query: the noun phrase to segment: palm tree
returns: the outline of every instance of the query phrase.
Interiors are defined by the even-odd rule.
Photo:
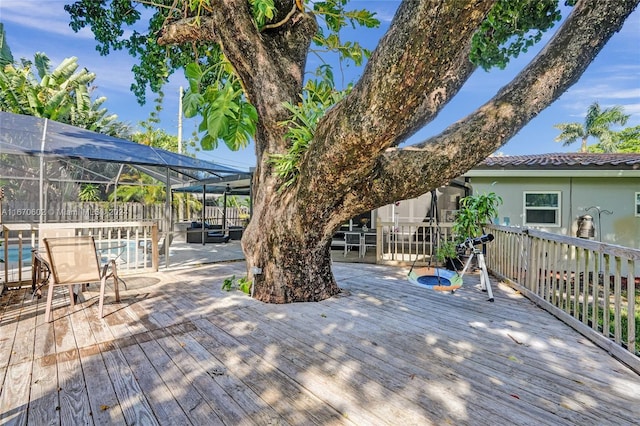
[[[99,186],[92,184],[85,184],[81,186],[78,196],[79,200],[85,202],[91,202],[100,201],[100,195]]]
[[[594,102],[588,109],[584,124],[575,122],[558,124],[553,126],[561,131],[560,135],[554,139],[558,142],[563,142],[563,146],[567,146],[572,144],[579,139],[581,140],[581,147],[580,152],[587,152],[587,141],[589,137],[596,137],[605,152],[612,152],[614,148],[615,142],[614,132],[609,128],[614,124],[624,125],[630,116],[625,114],[622,106],[616,106],[602,110],[597,102]]]

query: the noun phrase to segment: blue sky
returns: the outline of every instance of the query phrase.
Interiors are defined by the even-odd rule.
[[[107,96],[105,107],[124,121],[134,125],[147,118],[153,107],[152,101],[144,106],[139,106],[129,88],[134,79],[130,70],[135,61],[124,52],[113,52],[105,58],[96,52],[92,33],[86,29],[76,34],[69,27],[69,17],[62,7],[73,0],[0,0],[0,21],[4,23],[8,43],[15,58],[32,58],[35,52],[45,52],[55,68],[66,57],[76,56],[80,65],[97,74],[95,96]],[[640,10],[636,10],[629,18],[620,32],[615,35],[577,83],[558,100],[533,120],[499,151],[507,155],[535,154],[576,151],[580,145],[565,147],[553,140],[560,133],[552,126],[557,123],[575,121],[582,122],[587,107],[596,100],[603,108],[620,104],[631,117],[626,126],[640,125]],[[508,82],[534,55],[538,49],[532,51],[512,61],[506,70],[476,71],[455,99],[450,102],[437,119],[411,138],[409,142],[418,142],[441,131],[453,122],[464,117],[493,96],[499,88]],[[382,28],[377,30],[362,29],[348,34],[351,39],[356,39],[369,48],[374,48],[393,16],[400,1],[351,1],[353,8],[365,8],[377,12],[377,16],[382,22]],[[165,101],[161,125],[168,133],[177,134],[179,86],[186,85],[182,72],[174,74],[165,89]],[[252,148],[234,153],[223,147],[213,151],[197,153],[198,157],[246,170],[256,162]],[[337,69],[335,78],[349,80],[357,78],[361,71],[350,66],[342,77]],[[186,140],[196,126],[195,120],[185,120],[183,134]],[[312,54],[309,59],[309,69],[317,66]]]

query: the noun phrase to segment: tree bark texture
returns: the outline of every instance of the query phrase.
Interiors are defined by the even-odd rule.
[[[346,221],[360,213],[400,200],[418,196],[459,176],[503,145],[541,111],[552,103],[575,82],[613,34],[618,31],[640,0],[582,0],[535,59],[511,82],[479,109],[440,134],[411,147],[400,149],[398,145],[435,118],[440,110],[453,98],[475,69],[468,59],[472,36],[496,0],[406,0],[402,2],[387,33],[381,40],[367,64],[362,77],[349,96],[332,108],[318,125],[314,138],[302,160],[302,171],[293,187],[282,192],[268,162],[270,154],[285,152],[288,147],[280,122],[289,116],[282,102],[296,102],[301,94],[306,56],[317,26],[314,15],[297,10],[283,25],[260,32],[251,21],[247,0],[212,1],[212,14],[203,18],[200,27],[189,26],[187,21],[172,23],[161,35],[162,44],[205,39],[219,43],[244,85],[247,95],[258,111],[260,121],[255,139],[257,162],[253,185],[253,216],[242,240],[249,274],[254,283],[254,297],[265,302],[280,303],[323,300],[339,292],[331,271],[330,242],[332,234]],[[279,0],[280,16],[291,10],[294,0]]]

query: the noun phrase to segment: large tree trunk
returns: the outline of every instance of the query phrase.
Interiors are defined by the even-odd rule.
[[[278,181],[269,175],[268,169],[258,167],[254,176],[253,216],[242,238],[242,244],[246,259],[248,276],[253,282],[253,298],[270,303],[283,303],[324,300],[338,293],[339,289],[332,274],[331,265],[330,239],[336,228],[351,216],[339,215],[319,215],[316,210],[320,205],[294,202],[296,191],[286,192],[278,191]]]
[[[210,40],[219,42],[242,82],[248,97],[256,107],[260,121],[256,136],[257,167],[253,184],[253,215],[242,242],[247,261],[248,277],[254,281],[253,296],[266,302],[279,303],[324,300],[339,291],[331,271],[330,239],[341,223],[358,214],[399,200],[418,196],[462,174],[507,142],[512,136],[571,86],[636,6],[640,0],[580,0],[570,16],[530,65],[492,99],[468,117],[454,124],[440,134],[412,147],[399,150],[398,145],[433,119],[462,86],[475,69],[468,59],[471,38],[496,0],[461,2],[457,0],[406,0],[402,2],[388,32],[380,42],[352,93],[328,112],[318,125],[315,135],[302,159],[296,184],[282,192],[269,164],[270,154],[285,152],[289,148],[280,122],[290,117],[282,102],[296,102],[301,91],[306,54],[316,27],[313,15],[297,11],[282,25],[259,34],[252,24],[247,0],[216,0],[210,16],[202,20],[202,28],[188,20],[170,25],[161,36],[162,43]],[[276,0],[283,11],[293,10],[293,0]]]
[[[339,289],[331,272],[331,262],[330,245],[317,237],[312,230],[294,229],[290,223],[282,221],[276,212],[269,211],[268,217],[261,216],[260,226],[256,225],[258,221],[252,222],[243,236],[242,240],[250,275],[253,281],[253,297],[264,302],[275,303],[282,303],[323,300],[338,293]]]

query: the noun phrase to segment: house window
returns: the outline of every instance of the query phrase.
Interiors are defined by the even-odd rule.
[[[636,192],[635,195],[635,216],[640,216],[640,192]]]
[[[524,225],[545,226],[560,226],[560,201],[561,195],[559,191],[554,191],[550,192],[524,192]]]

